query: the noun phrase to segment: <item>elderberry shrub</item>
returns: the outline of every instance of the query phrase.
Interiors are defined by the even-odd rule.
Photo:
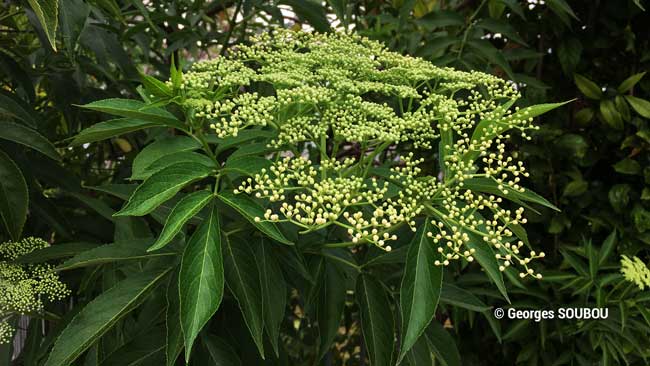
[[[77,135],[71,144],[80,145],[147,128],[153,140],[133,160],[131,181],[143,180],[136,188],[110,186],[102,189],[119,197],[129,196],[127,203],[113,216],[150,216],[164,227],[142,258],[149,258],[154,273],[144,273],[154,286],[171,272],[177,274],[167,291],[168,299],[177,299],[179,318],[167,318],[169,332],[181,329],[183,342],[167,344],[167,355],[173,362],[184,347],[188,362],[197,336],[219,309],[227,284],[241,311],[259,354],[264,357],[263,329],[277,352],[289,285],[278,263],[286,261],[290,277],[303,277],[318,286],[308,271],[317,270],[317,278],[337,283],[320,291],[292,282],[300,296],[320,296],[337,303],[330,318],[317,320],[322,344],[314,357],[322,357],[334,340],[347,293],[356,297],[364,335],[374,336],[382,326],[382,342],[392,345],[394,324],[389,316],[382,324],[366,320],[376,306],[390,311],[390,303],[381,283],[368,268],[371,259],[359,264],[356,258],[373,250],[373,258],[395,255],[387,262],[404,264],[399,299],[402,324],[399,360],[403,359],[433,319],[441,293],[444,268],[455,260],[476,261],[506,299],[503,271],[513,282],[525,277],[542,278],[529,262],[545,255],[528,249],[524,210],[536,205],[557,208],[522,185],[528,173],[513,148],[506,145],[512,130],[527,138],[534,118],[563,103],[515,108],[520,95],[510,82],[485,74],[438,67],[424,60],[388,51],[383,45],[354,34],[333,33],[323,34],[275,30],[231,51],[229,55],[195,63],[186,73],[173,66],[167,83],[143,75],[142,100],[110,99],[86,104],[85,108],[124,117],[96,124]],[[68,328],[53,349],[51,360],[70,361],[77,353],[65,352],[81,320]],[[369,359],[378,366],[392,360],[392,349],[367,342]],[[329,258],[354,271],[356,290],[349,292],[339,273],[323,260]],[[94,311],[104,311],[104,301],[97,300],[81,311],[80,319]],[[270,244],[296,245],[291,252],[269,249]],[[316,256],[327,269],[301,264]]]

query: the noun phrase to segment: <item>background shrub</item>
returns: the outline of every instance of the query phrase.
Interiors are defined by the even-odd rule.
[[[486,72],[517,81],[524,98],[521,105],[577,99],[572,103],[540,118],[532,141],[511,141],[509,146],[528,164],[532,188],[560,208],[560,213],[540,208],[541,215],[529,215],[528,234],[532,246],[548,253],[543,263],[545,280],[522,289],[508,288],[515,307],[541,308],[574,305],[609,306],[611,316],[607,321],[495,322],[491,314],[456,306],[441,309],[437,320],[449,327],[465,364],[601,364],[643,363],[648,351],[647,294],[621,279],[619,255],[636,255],[647,263],[649,177],[647,159],[650,80],[643,76],[649,62],[647,15],[643,1],[581,1],[547,0],[544,5],[530,1],[328,1],[326,5],[297,1],[156,1],[155,6],[141,1],[63,1],[5,2],[0,19],[0,69],[2,73],[0,157],[17,188],[8,203],[17,216],[3,230],[4,239],[18,240],[23,236],[39,236],[53,243],[86,242],[76,250],[87,249],[91,245],[147,236],[147,221],[139,218],[110,216],[121,204],[121,198],[82,188],[120,182],[129,177],[135,156],[152,142],[156,134],[130,134],[86,147],[67,148],[72,136],[103,119],[100,115],[85,112],[76,106],[111,97],[137,97],[141,72],[167,80],[172,59],[196,60],[225,52],[272,25],[329,30],[331,26],[348,27],[399,52],[421,56],[435,64]],[[120,276],[113,264],[61,276],[74,292],[72,304],[84,303],[111,287]],[[44,355],[59,322],[48,320],[44,337],[38,322],[32,322],[18,363],[33,364]],[[504,300],[485,288],[482,277],[470,272],[460,276],[457,283],[488,306],[506,306]],[[333,364],[363,364],[366,351],[357,334],[339,345],[337,354],[324,360]],[[287,351],[297,359],[306,359],[315,340],[300,325]],[[124,339],[114,333],[85,359],[102,359]],[[293,324],[301,318],[302,304],[290,303],[294,313],[285,323]],[[221,339],[204,340],[206,352],[219,347]],[[63,304],[54,304],[47,310],[57,314],[69,313]],[[161,308],[160,303],[151,302],[150,308]]]

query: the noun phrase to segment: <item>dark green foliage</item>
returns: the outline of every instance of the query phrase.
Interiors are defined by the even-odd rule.
[[[32,235],[46,238],[54,245],[20,259],[22,263],[57,261],[63,279],[73,290],[72,301],[49,305],[43,314],[34,314],[16,365],[182,365],[187,358],[192,365],[391,365],[402,359],[402,365],[477,365],[590,365],[647,364],[650,356],[650,296],[624,280],[619,271],[619,255],[635,255],[649,263],[650,222],[650,78],[649,16],[645,0],[551,1],[532,7],[524,0],[267,1],[11,0],[0,11],[0,237],[1,241]],[[206,190],[217,168],[229,173],[224,185],[268,167],[270,130],[244,130],[237,137],[194,139],[173,99],[187,61],[228,53],[271,25],[289,27],[305,24],[323,32],[331,29],[329,18],[399,52],[422,57],[438,65],[491,73],[517,82],[524,97],[516,106],[574,100],[537,119],[541,129],[528,141],[513,136],[506,149],[527,163],[527,192],[508,196],[516,205],[528,206],[526,231],[520,226],[509,227],[526,244],[545,253],[541,281],[520,281],[513,271],[500,272],[492,250],[478,238],[474,242],[476,264],[419,269],[439,255],[433,248],[416,244],[423,233],[399,233],[409,240],[387,253],[370,246],[354,250],[323,248],[318,243],[342,241],[343,232],[299,234],[285,225],[255,221],[265,209],[247,196]],[[491,308],[511,306],[518,309],[556,309],[560,307],[608,307],[608,320],[496,321]],[[497,195],[500,190],[479,178],[464,183],[474,190]],[[179,286],[210,270],[207,283],[179,290]],[[1,346],[0,363],[10,359],[11,347]],[[182,310],[188,303],[201,309],[191,317]],[[296,15],[282,15],[280,3]],[[484,131],[481,126],[471,138],[477,140]]]

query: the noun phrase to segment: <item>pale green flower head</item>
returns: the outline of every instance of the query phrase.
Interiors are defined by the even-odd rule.
[[[516,197],[527,193],[520,182],[529,175],[523,164],[508,153],[506,143],[510,136],[507,131],[514,130],[529,138],[525,132],[534,128],[529,110],[510,109],[520,95],[510,82],[485,73],[460,71],[435,65],[425,60],[392,52],[379,43],[354,34],[331,33],[325,34],[295,32],[283,29],[260,35],[228,56],[197,63],[183,76],[182,86],[174,91],[194,128],[209,127],[219,139],[234,138],[247,128],[274,132],[265,156],[272,164],[238,183],[234,193],[248,194],[267,206],[265,214],[256,220],[293,224],[303,232],[342,230],[351,245],[369,244],[388,251],[398,238],[397,231],[404,226],[415,232],[424,220],[429,221],[427,236],[440,254],[434,265],[448,265],[455,259],[474,260],[476,250],[472,243],[478,241],[490,247],[500,271],[517,266],[521,277],[542,277],[527,265],[545,254],[532,251],[524,256],[526,238],[520,224],[525,224],[524,207]]]
[[[50,244],[39,238],[29,237],[17,242],[6,242],[0,244],[0,344],[9,342],[13,336],[13,328],[7,321],[15,315],[27,315],[39,313],[43,310],[45,301],[56,301],[67,297],[70,293],[66,285],[61,282],[58,275],[54,271],[54,266],[46,263],[32,264],[18,264],[12,261],[35,250],[50,246]]]
[[[639,287],[639,289],[643,290],[647,287],[650,287],[650,270],[642,260],[634,255],[631,259],[627,256],[623,255],[621,257],[621,272],[624,276],[626,280],[635,284]]]

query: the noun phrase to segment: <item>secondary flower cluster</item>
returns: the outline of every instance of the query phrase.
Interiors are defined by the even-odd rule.
[[[272,122],[281,132],[275,145],[292,144],[300,140],[307,141],[330,129],[334,139],[375,143],[388,142],[393,143],[410,141],[416,144],[431,147],[430,141],[437,136],[436,123],[444,130],[452,125],[466,129],[473,127],[473,118],[486,116],[497,107],[496,100],[517,98],[518,93],[503,80],[480,72],[462,72],[447,68],[441,68],[421,59],[401,55],[387,50],[380,44],[355,35],[335,34],[316,34],[278,30],[270,34],[263,34],[230,56],[196,63],[190,72],[184,74],[181,88],[185,93],[185,103],[194,118],[204,119],[215,131],[219,137],[236,136],[239,130],[251,126],[265,126]],[[254,93],[241,93],[242,88],[253,83],[273,84],[274,92],[269,95]],[[377,101],[383,97],[398,97],[406,102],[398,110],[384,102]],[[454,99],[453,94],[460,90],[467,90],[471,92],[465,99]],[[482,92],[473,89],[480,86]],[[374,95],[380,98],[367,98]]]
[[[334,33],[319,34],[277,30],[254,39],[228,56],[197,63],[184,77],[179,92],[186,111],[195,125],[209,126],[219,138],[227,138],[249,128],[275,131],[275,137],[268,142],[270,150],[265,156],[275,163],[240,183],[234,193],[252,195],[269,207],[257,221],[287,222],[297,226],[304,232],[336,228],[346,231],[351,245],[367,243],[388,250],[397,238],[397,228],[406,225],[415,231],[419,217],[431,221],[434,229],[427,233],[441,255],[434,265],[447,265],[454,259],[473,261],[477,245],[489,245],[502,271],[511,266],[520,268],[520,276],[542,277],[528,266],[531,260],[543,257],[543,253],[522,254],[525,238],[519,237],[520,225],[526,222],[520,202],[506,203],[511,195],[525,192],[519,181],[528,175],[522,163],[506,153],[507,130],[517,130],[526,138],[526,131],[535,128],[528,110],[509,109],[520,95],[507,81],[490,75],[438,67],[424,60],[391,52],[381,44],[356,35]]]
[[[63,299],[70,293],[65,284],[60,281],[58,276],[53,270],[53,266],[48,264],[17,264],[12,262],[16,259],[37,249],[48,247],[50,244],[41,239],[30,237],[17,242],[7,242],[0,244],[0,344],[7,343],[12,339],[14,330],[9,321],[12,316],[37,313],[42,311],[44,306],[44,300],[51,301]]]
[[[635,284],[642,290],[647,287],[650,287],[650,270],[643,261],[639,258],[635,256],[629,258],[628,256],[622,255],[621,258],[621,270],[626,280],[631,282]]]

